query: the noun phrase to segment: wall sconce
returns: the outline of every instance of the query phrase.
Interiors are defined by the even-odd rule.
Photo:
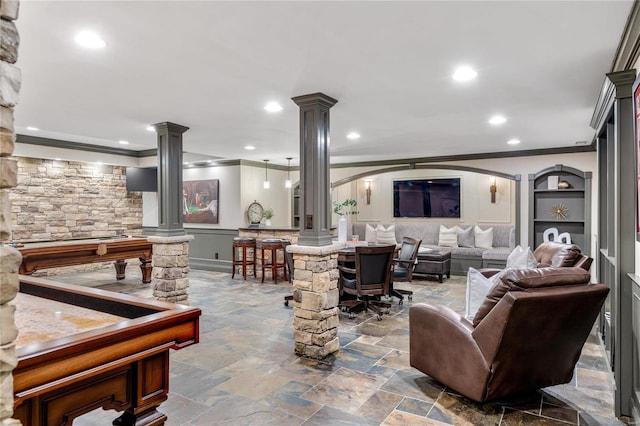
[[[365,183],[366,204],[369,205],[370,205],[371,192],[371,181],[367,180],[363,183]]]
[[[285,182],[285,188],[292,188],[292,182],[290,178],[290,162],[292,158],[293,157],[288,157],[286,158],[288,161],[287,178]]]
[[[267,172],[268,168],[268,164],[269,160],[263,160],[265,163],[265,179],[263,184],[263,188],[265,189],[269,189],[270,187],[270,183],[268,179]]]
[[[496,181],[496,177],[492,176],[490,178],[490,187],[491,199],[491,203],[495,203],[496,201],[496,194],[497,190]]]

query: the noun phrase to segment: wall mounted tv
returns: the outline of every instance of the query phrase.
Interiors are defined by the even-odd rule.
[[[461,195],[460,188],[461,181],[460,178],[439,178],[437,179],[428,179],[394,180],[393,185],[394,217],[413,217],[436,218],[448,217],[455,218],[460,218],[460,199]]]
[[[132,167],[126,167],[126,191],[147,192],[157,192],[157,188],[158,184],[157,179],[157,168],[155,167],[144,168]]]

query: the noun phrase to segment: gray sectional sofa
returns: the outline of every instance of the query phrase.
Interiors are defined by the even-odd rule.
[[[401,242],[404,236],[416,238],[423,240],[421,246],[437,250],[451,250],[451,273],[457,275],[466,275],[468,268],[504,268],[508,256],[515,247],[515,227],[511,225],[478,225],[482,230],[493,228],[493,248],[488,249],[472,247],[442,247],[438,245],[439,240],[440,224],[434,223],[395,223],[395,230],[396,242]],[[366,238],[366,223],[353,223],[351,231],[363,242]],[[474,225],[456,225],[466,230]],[[377,224],[370,224],[375,228]],[[450,227],[455,225],[444,225]]]

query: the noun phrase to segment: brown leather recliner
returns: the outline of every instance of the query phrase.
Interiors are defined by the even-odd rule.
[[[587,271],[589,270],[593,259],[581,253],[580,247],[574,244],[565,244],[551,241],[541,243],[535,250],[533,254],[538,263],[538,267],[544,267],[548,266],[559,267],[580,267]]]
[[[537,262],[539,267],[579,267],[588,272],[594,259],[581,253],[580,247],[574,244],[565,244],[551,241],[542,243],[534,250],[533,255]],[[490,277],[503,270],[499,268],[483,268],[479,271],[486,277]]]
[[[446,306],[415,304],[410,308],[410,365],[432,377],[448,387],[475,401],[483,402],[570,381],[582,349],[609,290],[604,284],[589,284],[590,274],[580,267],[548,267],[535,269],[516,269],[507,271],[498,284],[489,293],[477,313],[472,323]]]

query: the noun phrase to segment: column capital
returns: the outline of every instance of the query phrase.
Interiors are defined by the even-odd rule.
[[[320,92],[311,94],[302,95],[291,98],[293,102],[302,107],[303,106],[315,105],[318,104],[330,108],[335,105],[339,101],[327,95]]]
[[[169,132],[176,132],[181,134],[186,132],[190,128],[185,126],[184,126],[170,122],[161,122],[152,125],[156,130],[157,131],[161,130],[165,130]]]

